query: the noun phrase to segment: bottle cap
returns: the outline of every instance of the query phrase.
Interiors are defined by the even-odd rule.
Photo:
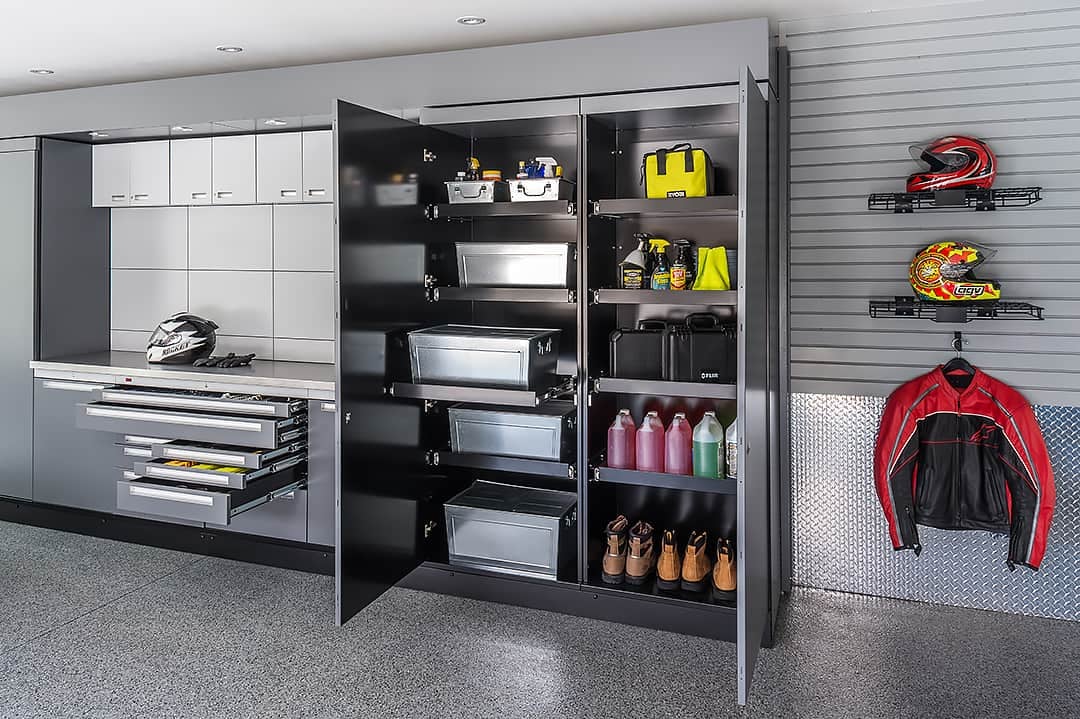
[[[677,418],[685,419],[687,417],[686,416],[685,412],[678,412],[674,415],[676,419]]]
[[[622,409],[618,411],[620,415],[630,415],[631,411],[628,409]]]
[[[715,411],[709,411],[704,412],[705,417],[706,416],[711,416],[715,419],[716,415]]]
[[[658,417],[658,411],[649,411],[646,416],[653,417]]]

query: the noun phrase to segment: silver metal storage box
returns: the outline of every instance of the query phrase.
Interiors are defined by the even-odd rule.
[[[572,449],[575,443],[576,407],[571,401],[552,401],[533,411],[498,407],[480,409],[457,405],[448,409],[451,447],[453,452],[508,456],[557,461],[565,461],[573,454]]]
[[[511,201],[537,201],[570,200],[574,199],[575,184],[563,178],[534,178],[532,179],[514,179],[509,181]]]
[[[453,325],[444,325],[410,332],[408,336],[413,383],[457,384],[524,389],[538,389],[545,379],[556,372],[559,350],[559,330]]]
[[[447,189],[448,199],[450,204],[469,203],[488,203],[509,200],[507,185],[502,181],[452,181],[445,183]]]
[[[542,243],[456,243],[459,283],[461,287],[542,287],[563,288],[568,286],[568,262],[570,246],[566,244]]]
[[[450,564],[555,581],[561,572],[571,574],[575,558],[577,514],[577,498],[575,493],[529,488],[482,481],[477,481],[470,488],[445,503],[445,512]]]

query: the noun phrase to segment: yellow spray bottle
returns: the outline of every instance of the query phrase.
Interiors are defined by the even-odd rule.
[[[659,238],[650,238],[650,252],[653,256],[652,271],[650,282],[650,290],[669,290],[671,283],[671,271],[670,264],[665,250],[671,244],[667,240]]]

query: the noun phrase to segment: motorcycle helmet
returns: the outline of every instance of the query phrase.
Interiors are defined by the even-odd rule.
[[[151,336],[147,349],[147,361],[151,363],[172,364],[191,364],[198,359],[210,356],[216,345],[216,332],[218,325],[210,320],[189,313],[178,313],[161,322]]]
[[[910,263],[909,278],[913,289],[920,299],[935,301],[948,301],[997,300],[1001,298],[1000,284],[996,282],[979,280],[974,277],[973,270],[994,255],[997,251],[979,245],[952,241],[944,241],[931,244],[919,252]]]
[[[928,165],[928,169],[911,175],[907,181],[907,192],[916,192],[966,188],[990,189],[997,172],[995,156],[986,143],[974,138],[959,136],[951,136],[939,139],[926,145],[913,145],[909,149],[913,158]]]

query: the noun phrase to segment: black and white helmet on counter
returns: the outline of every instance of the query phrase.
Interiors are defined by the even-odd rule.
[[[147,361],[151,363],[174,364],[191,364],[198,359],[210,356],[216,345],[216,332],[218,325],[212,321],[187,313],[178,313],[162,321],[152,335],[147,348]]]

